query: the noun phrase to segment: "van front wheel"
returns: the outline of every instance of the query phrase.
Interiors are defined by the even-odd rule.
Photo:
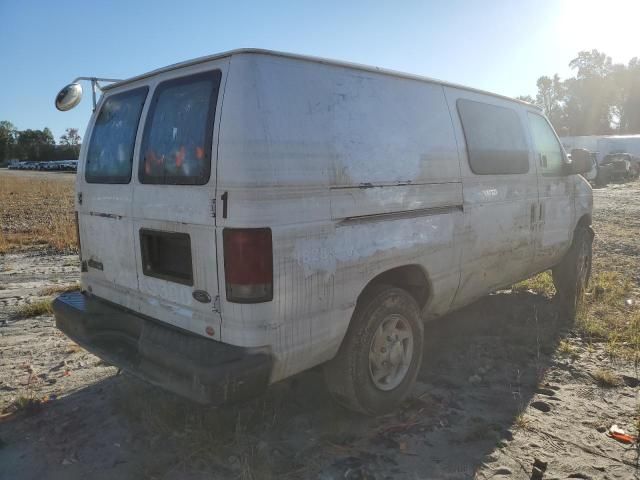
[[[336,357],[325,365],[324,369],[327,386],[333,397],[340,403],[352,410],[371,415],[387,413],[397,407],[411,391],[421,364],[423,347],[423,327],[417,302],[409,293],[402,289],[386,285],[376,285],[358,302],[347,333]]]
[[[574,236],[573,244],[561,262],[552,270],[554,283],[559,298],[570,320],[574,321],[578,307],[582,300],[589,281],[591,271],[593,231],[588,227],[581,226],[576,229]]]

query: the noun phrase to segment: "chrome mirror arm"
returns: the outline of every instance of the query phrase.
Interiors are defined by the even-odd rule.
[[[78,81],[83,80],[90,81],[92,86],[93,111],[95,111],[97,105],[96,92],[96,88],[103,92],[103,89],[99,83],[100,81],[105,82],[112,83],[122,81],[119,79],[113,79],[93,77],[78,77],[71,83],[78,83]]]

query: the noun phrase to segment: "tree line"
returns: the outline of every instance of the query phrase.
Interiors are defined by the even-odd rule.
[[[0,165],[10,160],[15,159],[19,160],[42,161],[78,159],[81,143],[81,137],[76,128],[67,128],[64,134],[60,136],[57,144],[50,129],[46,127],[42,130],[27,129],[20,131],[10,121],[0,121]]]
[[[537,81],[537,93],[535,99],[528,95],[517,97],[542,108],[560,136],[618,134],[640,134],[640,58],[634,57],[626,65],[613,63],[611,57],[595,49],[590,51],[582,51],[568,64],[576,76],[563,80],[556,74],[551,77],[542,75]]]

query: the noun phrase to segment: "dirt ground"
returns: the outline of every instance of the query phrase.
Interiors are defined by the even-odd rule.
[[[379,418],[367,418],[346,411],[331,401],[318,368],[272,386],[264,395],[249,402],[219,409],[203,408],[130,378],[82,350],[56,330],[51,315],[18,318],[25,304],[38,304],[52,287],[74,284],[79,277],[78,257],[30,250],[0,255],[0,413],[0,456],[0,479],[138,479],[263,478],[372,479],[448,479],[531,478],[536,460],[545,480],[570,478],[617,479],[640,478],[638,446],[621,443],[607,436],[606,430],[614,424],[632,434],[638,434],[640,396],[638,363],[629,352],[629,342],[597,339],[563,319],[550,294],[521,287],[496,293],[426,326],[427,349],[415,392],[397,413]],[[628,288],[618,310],[622,327],[637,313],[640,296],[640,181],[596,190],[594,228],[596,232],[594,274],[607,269],[623,278]]]

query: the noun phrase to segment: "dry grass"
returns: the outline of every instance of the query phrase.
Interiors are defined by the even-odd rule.
[[[56,285],[52,286],[46,288],[41,291],[41,295],[46,296],[51,296],[69,292],[77,291],[80,290],[80,285],[79,281],[71,284]]]
[[[622,265],[620,270],[602,270],[594,273],[582,307],[577,316],[576,326],[578,330],[588,342],[603,342],[607,352],[612,359],[624,358],[637,363],[640,362],[640,310],[637,305],[628,306],[625,302],[632,293],[633,283],[627,271],[631,268],[627,265]],[[551,272],[547,271],[512,286],[515,293],[529,291],[552,298],[555,293]],[[566,341],[560,341],[558,351],[561,355],[573,358],[577,357],[576,348]],[[594,270],[604,266],[599,264],[594,266]],[[609,268],[617,266],[609,264]]]
[[[575,346],[573,346],[570,342],[565,339],[560,341],[557,351],[560,355],[574,359],[578,358],[579,354]]]
[[[625,302],[629,295],[633,286],[628,275],[615,271],[602,271],[593,276],[583,307],[577,317],[577,327],[589,342],[606,342],[606,350],[612,358],[623,358],[638,363],[640,359],[640,311],[636,306],[628,307]]]
[[[517,415],[514,421],[513,425],[515,429],[524,430],[526,430],[529,426],[531,422],[531,418],[527,417],[524,412],[521,412],[521,413]]]
[[[73,182],[43,177],[20,177],[12,175],[2,175],[0,179],[0,254],[36,246],[48,248],[55,251],[71,253],[77,251],[73,201],[74,187]]]
[[[593,378],[600,387],[609,388],[613,388],[622,385],[622,379],[611,371],[604,369],[599,369],[593,374]]]
[[[45,300],[41,300],[31,303],[25,304],[18,308],[15,315],[19,318],[29,318],[45,314],[53,314],[52,305],[52,299],[47,299]]]
[[[70,342],[67,348],[66,353],[70,355],[71,354],[76,353],[82,351],[82,347],[81,347],[77,344],[74,342]]]

